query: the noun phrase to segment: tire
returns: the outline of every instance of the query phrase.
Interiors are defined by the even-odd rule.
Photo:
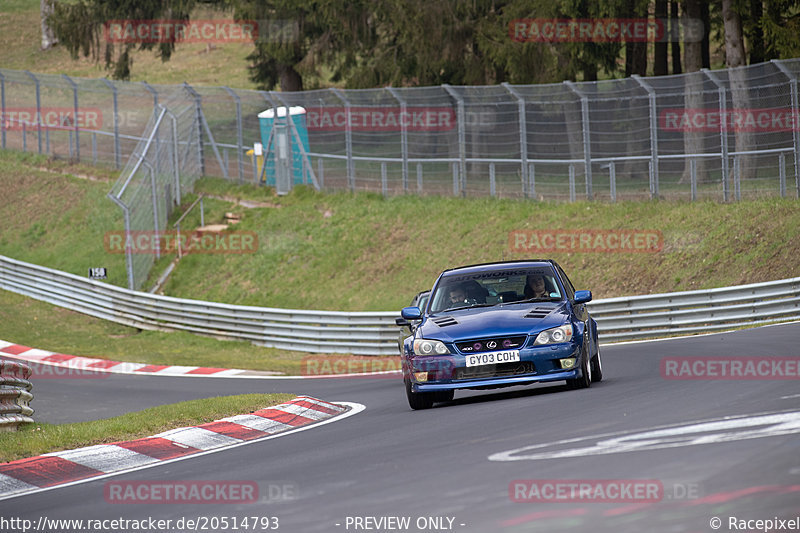
[[[412,391],[411,382],[406,378],[405,383],[406,392],[409,405],[413,410],[422,410],[431,408],[434,402],[434,393],[416,393]]]
[[[573,390],[588,388],[590,387],[593,380],[590,367],[587,361],[588,357],[586,354],[582,354],[581,373],[582,375],[578,378],[566,380],[568,387]]]
[[[603,378],[602,366],[600,353],[598,348],[598,351],[594,358],[593,357],[590,363],[591,365],[591,379],[593,383],[601,382]]]

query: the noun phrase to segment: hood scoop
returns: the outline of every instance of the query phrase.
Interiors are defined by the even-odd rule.
[[[456,320],[450,316],[441,317],[433,318],[432,320],[436,325],[440,327],[444,327],[459,324]]]
[[[527,313],[524,317],[525,318],[541,319],[549,315],[552,310],[551,308],[534,308]]]

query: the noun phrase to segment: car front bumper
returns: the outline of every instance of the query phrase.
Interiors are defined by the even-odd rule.
[[[439,356],[418,356],[406,359],[405,367],[410,377],[412,392],[430,392],[463,389],[490,388],[575,379],[581,376],[581,346],[575,342],[521,349],[519,364],[532,363],[533,367],[532,371],[508,375],[486,376],[463,378],[458,377],[466,367],[466,359],[464,355],[454,354]],[[576,358],[575,367],[569,369],[561,368],[560,359]],[[427,373],[427,380],[416,379],[417,373]],[[486,365],[484,373],[491,373],[491,367],[500,365]]]

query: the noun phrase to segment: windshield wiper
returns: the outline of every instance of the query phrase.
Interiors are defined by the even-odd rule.
[[[499,304],[492,304],[486,303],[484,304],[479,304],[450,308],[443,310],[443,312],[448,312],[457,310],[468,309],[487,307],[491,307]]]
[[[548,297],[543,297],[539,298],[536,297],[532,298],[510,302],[505,302],[503,303],[510,304],[528,303],[535,302],[545,302],[560,301],[560,298]]]

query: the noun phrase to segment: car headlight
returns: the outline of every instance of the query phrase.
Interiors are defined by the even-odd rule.
[[[413,350],[415,355],[421,355],[425,356],[430,355],[442,355],[449,354],[450,352],[446,345],[442,342],[437,340],[421,339],[415,339],[413,343]]]
[[[571,341],[573,333],[573,329],[571,324],[567,324],[540,332],[536,338],[534,345],[542,345],[562,343]]]

